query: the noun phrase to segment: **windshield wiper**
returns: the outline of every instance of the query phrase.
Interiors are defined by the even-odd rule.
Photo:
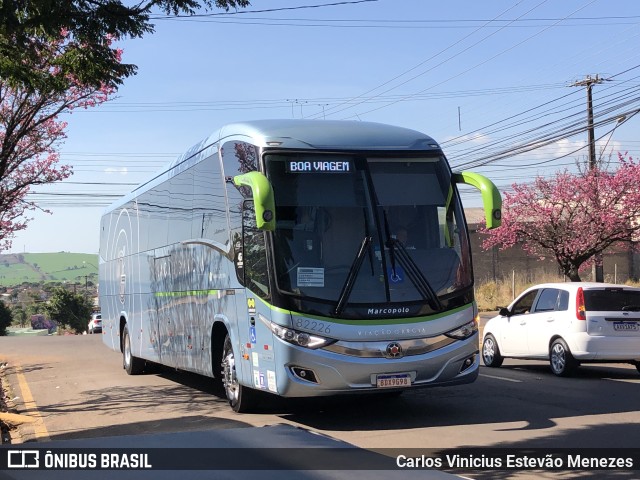
[[[640,311],[640,305],[625,305],[627,306],[623,306],[621,310],[624,311],[632,311],[636,312]]]
[[[395,238],[391,237],[386,211],[383,208],[383,213],[387,238],[386,245],[389,249],[391,264],[391,275],[396,276],[396,269],[395,262],[396,258],[405,270],[407,275],[420,294],[428,303],[434,311],[439,311],[443,310],[443,306],[434,290],[413,259],[408,253],[402,243]]]
[[[372,236],[365,236],[361,244],[358,252],[351,266],[344,284],[335,309],[333,314],[338,315],[342,313],[354,286],[357,275],[361,267],[367,250],[369,245],[372,241]]]
[[[409,254],[403,244],[395,238],[389,238],[388,243],[390,250],[395,248],[395,255],[401,265],[405,270],[407,275],[418,291],[429,304],[434,311],[442,311],[443,306],[434,290],[413,259]],[[395,274],[394,270],[391,274]]]

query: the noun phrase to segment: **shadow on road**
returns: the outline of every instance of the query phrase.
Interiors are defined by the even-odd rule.
[[[318,405],[317,400],[283,414],[282,418],[316,429],[334,431],[365,431],[394,430],[418,428],[488,424],[505,424],[503,429],[496,426],[496,430],[542,430],[557,426],[554,419],[631,412],[637,412],[638,408],[635,400],[640,392],[637,371],[626,368],[582,366],[574,378],[557,378],[550,373],[547,365],[531,365],[493,369],[481,368],[481,376],[474,384],[455,387],[427,389],[407,392],[400,396],[373,395],[332,398]],[[608,447],[627,447],[640,444],[640,426],[636,425],[631,429],[624,425],[605,426],[612,435],[613,441]],[[587,429],[576,436],[578,442],[566,444],[566,439],[544,438],[545,447],[562,447],[577,445],[603,446],[601,430]],[[525,370],[527,375],[522,383],[492,378],[501,375],[512,377],[516,370]]]

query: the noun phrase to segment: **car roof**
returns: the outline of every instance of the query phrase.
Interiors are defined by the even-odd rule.
[[[544,283],[535,285],[526,289],[528,290],[536,288],[557,288],[569,290],[577,290],[580,286],[584,289],[592,289],[615,288],[622,288],[627,289],[640,290],[640,288],[628,285],[615,284],[611,283],[589,282],[552,282],[548,283]]]

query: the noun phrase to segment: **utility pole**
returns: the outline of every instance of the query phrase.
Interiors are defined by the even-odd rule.
[[[592,89],[593,85],[603,83],[604,79],[600,78],[597,73],[593,78],[590,74],[583,80],[575,82],[572,86],[582,86],[586,87],[587,95],[587,125],[588,135],[589,157],[589,169],[592,170],[598,167],[596,158],[595,139],[593,112]],[[604,282],[604,276],[602,260],[602,254],[595,254],[595,263],[593,269],[594,278],[596,282]]]

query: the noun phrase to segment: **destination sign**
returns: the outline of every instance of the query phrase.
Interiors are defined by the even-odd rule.
[[[351,162],[347,161],[286,161],[286,173],[347,173],[352,171]]]

